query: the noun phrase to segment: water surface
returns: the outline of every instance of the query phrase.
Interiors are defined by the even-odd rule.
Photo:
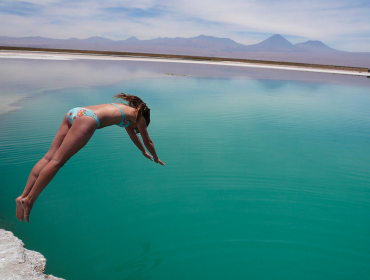
[[[24,109],[0,116],[0,175],[2,179],[0,202],[0,221],[3,227],[13,231],[31,249],[41,252],[48,260],[46,272],[67,279],[337,279],[367,279],[370,271],[370,197],[370,143],[369,87],[317,82],[285,80],[178,77],[166,77],[133,79],[109,85],[60,89],[23,100],[19,105]],[[47,150],[65,113],[72,107],[112,102],[112,95],[120,91],[141,96],[152,110],[152,121],[148,129],[160,158],[166,163],[165,167],[157,165],[145,158],[129,139],[124,129],[111,127],[97,131],[87,146],[67,163],[41,195],[34,207],[29,224],[22,224],[16,221],[14,198],[21,193],[31,169]]]

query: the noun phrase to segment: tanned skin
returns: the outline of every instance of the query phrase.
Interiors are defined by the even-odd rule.
[[[16,198],[16,216],[22,223],[24,218],[28,224],[29,218],[33,205],[40,194],[50,182],[65,163],[75,154],[86,145],[93,135],[96,130],[119,123],[122,117],[121,111],[115,106],[111,104],[102,104],[98,105],[83,107],[93,111],[97,116],[100,121],[100,125],[97,129],[97,122],[94,118],[87,116],[80,117],[74,120],[73,125],[69,122],[66,114],[49,150],[45,155],[33,168],[30,174],[22,195]],[[138,113],[135,108],[120,103],[116,103],[122,110],[125,116],[131,123],[129,127],[126,127],[126,131],[133,142],[139,149],[145,157],[161,165],[165,165],[158,157],[153,142],[149,136],[145,120],[142,115],[136,123],[136,117]],[[135,129],[139,130],[143,140],[144,146],[136,133]]]

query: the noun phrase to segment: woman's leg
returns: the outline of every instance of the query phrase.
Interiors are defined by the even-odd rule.
[[[65,137],[61,145],[52,158],[44,167],[41,171],[32,188],[25,198],[21,198],[21,202],[24,210],[24,216],[27,222],[29,222],[29,216],[34,203],[41,192],[49,183],[64,164],[75,154],[86,145],[94,133],[97,125],[96,120],[90,117],[81,117],[76,119]]]
[[[61,145],[65,137],[68,132],[71,125],[66,116],[65,116],[54,139],[48,152],[44,156],[33,168],[30,174],[24,190],[21,196],[16,199],[17,208],[16,209],[16,215],[19,220],[23,222],[23,215],[24,211],[20,201],[28,195],[32,188],[41,171],[50,161],[55,153]]]

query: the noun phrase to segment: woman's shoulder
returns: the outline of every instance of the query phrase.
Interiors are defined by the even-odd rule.
[[[138,111],[136,108],[130,106],[123,103],[112,103],[115,105],[120,108],[125,117],[129,119],[131,123],[136,124],[136,120]]]

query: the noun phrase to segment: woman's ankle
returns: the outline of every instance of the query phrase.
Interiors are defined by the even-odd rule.
[[[35,200],[29,195],[26,195],[28,196],[22,198],[21,200],[22,202],[27,204],[29,205],[33,205]]]

